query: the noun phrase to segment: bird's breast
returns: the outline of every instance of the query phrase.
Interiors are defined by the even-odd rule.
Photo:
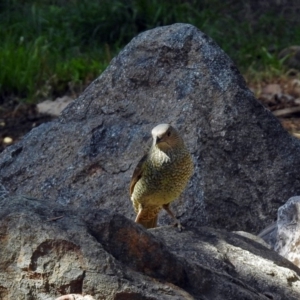
[[[172,154],[174,153],[165,153],[161,151],[157,151],[152,153],[147,160],[143,171],[143,175],[134,188],[133,198],[140,203],[150,205],[150,204],[161,205],[166,204],[176,199],[181,193],[185,187],[193,171],[193,164],[190,155],[187,151],[180,153]]]

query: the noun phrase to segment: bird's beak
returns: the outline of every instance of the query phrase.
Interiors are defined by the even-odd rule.
[[[156,139],[155,144],[158,144],[162,139],[162,138],[157,136]]]

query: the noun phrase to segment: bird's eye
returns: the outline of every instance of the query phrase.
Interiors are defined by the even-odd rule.
[[[167,133],[168,138],[171,134],[171,132],[169,130]]]

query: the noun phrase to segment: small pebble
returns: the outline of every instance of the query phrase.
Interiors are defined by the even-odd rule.
[[[4,143],[7,144],[11,144],[13,141],[14,140],[10,137],[5,137],[3,140]]]

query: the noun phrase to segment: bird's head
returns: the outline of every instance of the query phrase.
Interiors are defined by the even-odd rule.
[[[152,129],[153,145],[157,146],[161,151],[170,149],[175,148],[183,144],[183,141],[180,136],[176,129],[169,124],[162,124],[158,125]]]

